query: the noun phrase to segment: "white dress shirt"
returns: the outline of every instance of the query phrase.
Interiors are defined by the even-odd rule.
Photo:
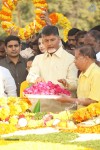
[[[0,97],[4,97],[7,96],[5,97],[13,96],[17,96],[16,89],[15,81],[14,80],[8,69],[4,68],[5,67],[0,66]]]

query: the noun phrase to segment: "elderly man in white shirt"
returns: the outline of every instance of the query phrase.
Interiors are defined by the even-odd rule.
[[[16,98],[17,94],[16,91],[16,87],[15,82],[8,69],[5,68],[0,66],[0,97],[4,97],[15,96]]]
[[[51,81],[56,84],[61,84],[59,85],[63,86],[61,81],[61,83],[57,82],[61,80],[59,79],[65,79],[67,84],[66,83],[66,88],[71,90],[75,90],[77,87],[77,69],[74,63],[74,56],[70,54],[66,51],[63,48],[60,44],[61,38],[60,40],[59,33],[57,27],[50,25],[43,27],[42,34],[43,44],[44,44],[47,51],[43,54],[36,56],[34,60],[33,61],[32,66],[30,69],[29,73],[27,77],[27,81],[31,83],[36,83],[44,81],[47,82],[47,81]],[[52,105],[50,111],[53,111]],[[56,106],[55,111],[58,111]],[[54,104],[55,106],[57,105],[55,104]]]

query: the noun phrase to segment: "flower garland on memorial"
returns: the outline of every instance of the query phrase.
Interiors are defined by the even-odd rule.
[[[22,39],[28,39],[31,35],[40,31],[46,24],[46,22],[45,21],[40,19],[40,16],[44,14],[42,13],[48,9],[48,5],[46,1],[47,0],[32,0],[35,7],[34,14],[35,12],[35,17],[32,22],[31,22],[23,28],[20,27],[16,25],[15,24],[12,20],[12,13],[15,9],[18,3],[18,1],[22,1],[20,0],[3,0],[2,10],[0,12],[0,16],[2,28],[7,32],[9,33],[11,28],[12,29],[15,31],[18,31],[18,36]],[[64,16],[62,15],[64,14],[58,13],[53,13],[49,15],[49,19],[50,19],[52,24],[55,25],[57,24],[63,28],[63,31],[64,41],[67,41],[67,36],[68,32],[72,27],[70,21]]]
[[[92,126],[85,126],[79,123],[76,123],[77,119],[77,118],[81,118],[82,113],[78,113],[80,112],[80,110],[86,111],[86,112],[85,116],[83,113],[84,118],[87,114],[87,110],[89,111],[91,115],[88,115],[90,117],[86,117],[88,120],[94,118],[92,117],[96,117],[100,116],[100,103],[98,103],[90,104],[88,107],[82,108],[76,111],[72,114],[68,111],[64,111],[57,113],[50,113],[52,112],[46,113],[47,112],[31,113],[26,111],[29,107],[28,103],[23,99],[22,101],[20,98],[9,97],[11,98],[0,98],[0,134],[4,134],[16,131],[17,130],[21,130],[34,129],[38,128],[51,127],[59,129],[64,131],[65,132],[84,133],[100,133],[100,122],[99,120],[99,124],[95,124]],[[80,121],[84,120],[85,119],[80,119],[82,120]],[[78,114],[77,116],[75,115]]]
[[[100,116],[100,102],[98,103],[93,103],[86,107],[81,108],[76,111],[73,115],[73,117],[74,121],[79,123],[80,122],[88,120],[93,118],[94,117]]]

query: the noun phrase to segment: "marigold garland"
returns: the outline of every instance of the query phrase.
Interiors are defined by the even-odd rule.
[[[30,23],[23,28],[19,27],[12,22],[12,12],[16,7],[17,4],[19,0],[3,0],[3,4],[2,9],[0,13],[0,19],[2,20],[1,24],[3,29],[7,32],[9,33],[9,31],[12,27],[14,31],[18,30],[18,34],[21,39],[26,39],[28,38],[33,34],[37,32],[42,29],[42,27],[46,25],[45,21],[44,21],[40,19],[40,15],[42,15],[42,12],[45,10],[47,10],[47,6],[48,8],[46,1],[47,0],[32,0],[35,7],[35,12],[36,16],[33,22]]]
[[[95,125],[97,126],[88,127],[84,127],[78,126],[77,129],[72,130],[74,129],[65,129],[65,132],[78,133],[100,133],[100,125]]]
[[[70,22],[63,14],[59,13],[51,13],[53,14],[49,14],[51,15],[49,16],[52,23],[53,24],[55,25],[56,24],[60,25],[63,29],[64,42],[65,41],[67,41],[67,38],[68,32],[72,27]]]
[[[100,115],[100,102],[98,103],[93,103],[86,107],[78,109],[73,115],[73,118],[75,122],[80,122],[91,119],[94,117],[96,117]]]
[[[3,29],[7,32],[9,33],[10,29],[13,28],[15,32],[17,30],[18,30],[18,34],[21,39],[28,39],[31,35],[40,31],[46,24],[46,22],[40,19],[40,16],[43,15],[43,11],[47,10],[48,6],[46,2],[46,0],[32,0],[33,2],[33,6],[34,4],[35,8],[34,12],[36,17],[35,18],[33,22],[31,22],[23,28],[16,26],[12,21],[12,12],[16,7],[17,4],[19,0],[3,0],[3,4],[2,9],[0,13],[0,19],[2,20],[1,24]],[[68,31],[72,28],[71,25],[70,21],[64,16],[62,15],[64,14],[58,13],[53,13],[49,15],[49,17],[53,25],[57,25],[56,24],[60,25],[63,29],[64,42],[65,41],[67,41],[67,37]]]

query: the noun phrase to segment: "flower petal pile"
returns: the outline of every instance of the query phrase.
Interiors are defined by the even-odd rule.
[[[65,94],[69,96],[71,95],[71,92],[63,88],[61,88],[58,84],[54,84],[50,81],[46,82],[48,83],[44,82],[41,82],[35,85],[33,85],[30,87],[24,90],[25,95],[26,94],[41,95],[58,95]]]

